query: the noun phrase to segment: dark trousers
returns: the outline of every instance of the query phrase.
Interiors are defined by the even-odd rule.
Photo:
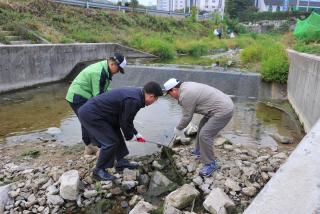
[[[71,107],[79,119],[78,112],[81,106],[85,104],[87,101],[88,100],[84,98],[79,95],[74,94],[73,103],[69,103]],[[82,139],[85,144],[88,145],[91,143],[90,138],[88,134],[86,129],[84,128],[82,124],[81,125]]]
[[[127,147],[119,126],[114,125],[114,123],[111,123],[104,118],[102,118],[95,114],[85,110],[87,109],[80,108],[79,113],[79,118],[81,123],[85,128],[87,130],[89,135],[92,139],[91,140],[96,143],[99,148],[100,146],[100,151],[98,159],[97,158],[96,168],[112,168],[114,165],[115,159],[119,161],[129,154]]]

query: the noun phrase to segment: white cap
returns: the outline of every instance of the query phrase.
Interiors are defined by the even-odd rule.
[[[179,82],[177,79],[173,78],[170,79],[164,83],[164,87],[165,91],[168,91],[173,88],[180,83]]]

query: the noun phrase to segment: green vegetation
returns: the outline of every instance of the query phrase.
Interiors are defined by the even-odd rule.
[[[27,157],[27,156],[32,158],[36,158],[40,156],[40,151],[38,150],[29,150],[21,154],[22,157]]]

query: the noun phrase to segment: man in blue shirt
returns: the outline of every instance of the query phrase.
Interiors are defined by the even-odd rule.
[[[95,169],[93,171],[94,178],[101,180],[112,180],[115,178],[104,169],[113,167],[116,159],[117,161],[116,168],[119,170],[126,168],[132,169],[138,166],[123,158],[129,154],[123,135],[126,140],[135,140],[139,142],[144,142],[144,139],[138,133],[134,126],[133,121],[135,116],[140,109],[153,103],[158,99],[158,97],[163,95],[162,90],[159,84],[155,82],[149,82],[142,88],[126,87],[112,90],[92,98],[88,101],[80,108],[78,113],[81,124],[85,127],[92,142],[96,143],[100,150]]]

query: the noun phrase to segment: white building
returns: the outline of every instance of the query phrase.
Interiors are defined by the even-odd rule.
[[[214,12],[218,12],[223,13],[225,5],[225,0],[157,0],[157,9],[159,10],[172,11],[181,10],[185,8],[186,7],[195,6],[201,11]]]
[[[255,5],[259,12],[264,12],[268,11],[270,12],[283,11],[287,11],[292,9],[295,10],[305,10],[303,11],[314,9],[319,10],[320,8],[320,0],[255,0]]]
[[[224,0],[197,0],[196,2],[196,6],[198,7],[200,11],[216,12],[220,12],[224,11]]]
[[[157,0],[157,10],[159,10],[170,11],[171,7],[171,3],[170,0]]]

